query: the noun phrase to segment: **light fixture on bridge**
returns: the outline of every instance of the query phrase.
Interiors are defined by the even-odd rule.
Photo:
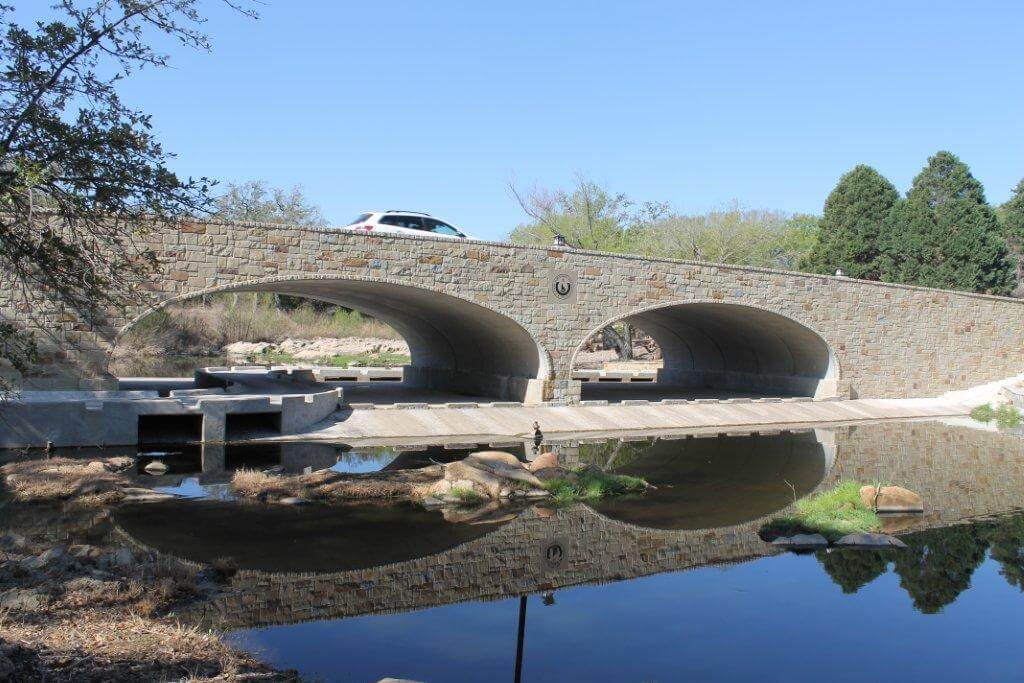
[[[842,268],[837,268],[835,274],[836,277],[845,277],[845,273]]]
[[[554,236],[554,246],[559,247],[564,247],[567,245],[566,240],[564,236],[556,233]]]

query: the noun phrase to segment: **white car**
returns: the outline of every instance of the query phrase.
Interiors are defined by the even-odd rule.
[[[373,234],[394,234],[422,236],[426,234],[451,239],[465,239],[469,238],[466,234],[449,224],[433,217],[426,213],[406,211],[384,211],[362,213],[350,224],[342,229]]]

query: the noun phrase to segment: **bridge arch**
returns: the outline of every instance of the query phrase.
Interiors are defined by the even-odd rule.
[[[117,334],[113,346],[144,318],[168,306],[211,294],[241,292],[260,292],[287,295],[323,301],[359,311],[387,323],[403,337],[410,348],[411,364],[405,368],[403,383],[408,386],[443,390],[463,394],[515,400],[541,400],[541,384],[552,375],[550,357],[535,336],[508,315],[464,298],[432,289],[386,279],[317,276],[308,278],[276,277],[229,284],[185,293],[163,300],[131,319]]]
[[[822,335],[805,323],[785,313],[758,306],[713,300],[689,300],[654,305],[606,320],[589,332],[573,353],[579,353],[590,337],[611,324],[625,321],[647,332],[661,348],[664,363],[657,375],[657,383],[683,389],[782,395],[811,396],[820,398],[836,396],[841,372],[836,354]]]

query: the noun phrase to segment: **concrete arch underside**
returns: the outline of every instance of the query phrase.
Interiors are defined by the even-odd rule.
[[[801,323],[778,313],[746,305],[704,302],[669,305],[642,311],[620,319],[646,331],[661,347],[664,364],[657,377],[657,383],[689,389],[823,397],[835,396],[838,367],[832,350],[818,334]]]
[[[550,368],[547,357],[531,334],[511,318],[467,300],[418,287],[379,281],[348,279],[310,279],[273,281],[219,288],[217,292],[264,292],[320,300],[355,310],[378,319],[394,328],[405,340],[410,348],[411,364],[403,369],[403,384],[408,387],[434,389],[455,393],[512,400],[541,400],[541,388]],[[185,298],[192,298],[212,292],[202,292]]]

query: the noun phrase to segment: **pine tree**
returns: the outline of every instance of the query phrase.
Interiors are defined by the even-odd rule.
[[[1004,235],[1011,253],[1011,257],[1015,264],[1016,289],[1014,294],[1019,294],[1024,283],[1024,179],[1022,179],[1014,189],[1013,197],[1005,204],[1001,208]]]
[[[880,278],[886,281],[996,294],[1009,294],[1014,287],[1014,271],[996,214],[986,202],[982,185],[971,174],[967,166],[951,153],[942,151],[930,158],[927,165],[914,180],[905,200],[897,203],[883,227],[879,262]]]
[[[859,165],[842,176],[825,202],[818,240],[800,267],[805,270],[833,275],[840,268],[850,277],[879,280],[878,266],[880,233],[886,219],[899,196],[894,186],[874,169],[865,165]]]

